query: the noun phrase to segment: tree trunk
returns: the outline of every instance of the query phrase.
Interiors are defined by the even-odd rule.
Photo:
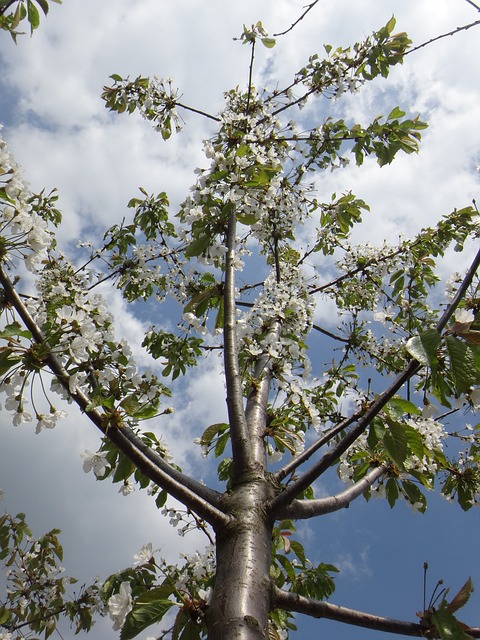
[[[271,561],[272,525],[267,515],[265,507],[272,497],[272,492],[268,482],[257,477],[237,487],[228,497],[229,511],[233,518],[232,522],[217,533],[217,572],[212,603],[207,613],[208,640],[268,640],[268,621],[271,599],[270,565]]]

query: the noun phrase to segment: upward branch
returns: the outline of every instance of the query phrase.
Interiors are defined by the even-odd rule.
[[[234,474],[252,466],[252,456],[250,446],[250,435],[244,410],[242,377],[239,368],[236,326],[235,279],[236,215],[233,205],[229,214],[227,233],[227,249],[225,273],[224,309],[224,355],[225,377],[227,393],[227,406],[230,424],[232,448],[234,464]]]

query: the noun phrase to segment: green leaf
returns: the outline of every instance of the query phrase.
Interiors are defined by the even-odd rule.
[[[283,568],[291,582],[294,583],[296,578],[296,573],[294,568],[290,560],[286,556],[278,553],[275,557],[276,560]]]
[[[14,352],[10,349],[5,347],[0,350],[0,375],[4,375],[6,373],[15,365],[21,362],[21,358],[17,357],[11,357]]]
[[[407,439],[403,425],[397,422],[389,421],[388,424],[388,428],[383,437],[383,441],[388,454],[393,462],[402,468],[407,455]]]
[[[200,640],[200,632],[202,628],[200,625],[195,624],[191,617],[181,609],[175,618],[175,622],[172,631],[172,640]]]
[[[416,415],[421,415],[421,411],[416,405],[409,401],[399,396],[394,396],[388,403],[386,409],[389,415],[392,419],[397,420],[401,419],[405,414]]]
[[[40,24],[40,15],[37,9],[32,0],[27,0],[27,4],[28,20],[31,26],[31,32],[38,28]]]
[[[290,546],[292,550],[298,558],[303,565],[306,565],[307,560],[305,554],[304,548],[302,544],[295,540],[291,540],[290,542]]]
[[[425,454],[425,449],[422,437],[420,433],[413,427],[408,425],[404,425],[404,431],[407,441],[408,450],[416,456],[421,460]]]
[[[0,626],[8,627],[8,623],[12,616],[12,612],[5,606],[1,606],[3,607],[0,607]]]
[[[0,338],[19,337],[23,337],[31,340],[32,335],[31,332],[23,328],[21,324],[16,321],[7,325],[0,331]]]
[[[118,482],[126,480],[127,478],[131,476],[135,469],[135,467],[131,460],[125,455],[121,454],[116,468],[114,473],[113,482]]]
[[[441,336],[436,329],[428,329],[428,330],[420,334],[409,339],[406,346],[407,351],[422,365],[430,367],[432,371],[436,371],[438,364],[437,352],[441,341]]]
[[[133,609],[127,617],[120,636],[121,640],[129,640],[133,638],[150,626],[161,621],[165,615],[175,603],[165,598],[172,593],[172,589],[164,585],[147,592],[137,597]]]
[[[154,402],[140,402],[133,394],[123,399],[120,405],[128,415],[139,420],[143,420],[151,418],[157,415],[158,411],[158,408]]]
[[[47,0],[36,0],[37,3],[41,8],[46,17],[46,14],[47,16],[49,10],[49,6]]]
[[[402,481],[402,488],[406,496],[409,501],[416,509],[422,513],[424,513],[426,509],[426,498],[420,490],[414,483],[406,479]]]
[[[155,502],[157,508],[160,509],[164,506],[166,502],[168,497],[168,493],[164,490],[161,490],[156,497]]]
[[[230,426],[226,423],[216,423],[211,425],[205,429],[200,440],[200,444],[204,446],[209,446],[217,435],[225,432]]]
[[[472,637],[465,630],[465,625],[458,621],[453,614],[449,611],[445,601],[443,601],[441,607],[437,610],[431,612],[431,619],[442,640],[470,640]]]
[[[397,105],[390,113],[387,117],[387,120],[392,120],[396,119],[401,118],[406,115],[405,114],[404,110],[403,112]]]
[[[188,258],[196,257],[204,253],[208,247],[210,243],[210,238],[204,234],[193,240],[185,249],[185,257]]]
[[[446,344],[450,359],[451,368],[456,391],[459,395],[464,393],[472,387],[478,379],[478,374],[476,370],[476,364],[474,354],[465,342],[454,336],[447,336],[446,340]]]
[[[422,365],[426,366],[430,365],[429,364],[428,356],[424,348],[420,336],[414,336],[408,340],[406,344],[406,349],[409,354]]]
[[[397,483],[394,478],[390,478],[387,482],[385,486],[386,497],[391,508],[394,506],[398,498],[399,494]]]

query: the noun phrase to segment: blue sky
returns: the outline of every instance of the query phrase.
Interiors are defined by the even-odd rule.
[[[93,236],[124,217],[127,203],[141,185],[149,191],[167,191],[173,204],[182,201],[193,179],[193,169],[203,161],[200,142],[212,131],[204,120],[189,116],[184,132],[165,143],[139,117],[113,116],[105,111],[99,95],[110,74],[172,76],[183,94],[182,101],[215,114],[222,106],[223,91],[247,81],[248,49],[233,41],[245,24],[261,21],[271,33],[284,29],[302,12],[303,0],[246,0],[240,4],[224,0],[163,2],[156,0],[124,0],[66,0],[62,6],[55,5],[33,38],[24,37],[16,48],[4,35],[0,48],[0,121],[5,124],[4,134],[34,191],[59,187],[65,222],[59,236],[63,245]],[[320,176],[319,197],[329,199],[331,193],[351,190],[371,205],[372,212],[357,239],[378,242],[414,232],[457,207],[467,206],[479,194],[480,135],[479,30],[472,29],[408,55],[403,66],[345,103],[326,105],[357,121],[365,121],[400,104],[430,122],[419,156],[400,157],[391,167],[380,168],[373,162]],[[25,511],[37,535],[54,526],[63,530],[67,572],[87,581],[125,567],[143,544],[151,541],[172,562],[187,544],[191,551],[202,542],[199,534],[183,540],[161,518],[146,494],[118,495],[118,488],[83,474],[80,453],[98,447],[98,435],[72,407],[68,418],[53,431],[34,436],[34,426],[12,427],[8,413],[0,414],[0,486],[7,493],[1,509]],[[402,503],[392,511],[385,502],[359,500],[347,510],[304,525],[301,530],[311,561],[335,563],[342,569],[332,602],[379,614],[411,620],[422,606],[423,563],[428,560],[430,592],[439,577],[456,592],[469,576],[480,586],[480,513],[475,509],[466,514],[439,498],[432,498],[427,515],[415,514]],[[281,85],[326,43],[351,45],[396,16],[398,31],[407,31],[416,45],[480,17],[466,0],[325,0],[271,51],[257,52],[257,84],[278,78]],[[201,476],[203,463],[193,442],[197,416],[202,427],[225,418],[224,395],[218,360],[213,357],[195,372],[177,403],[177,412],[160,427],[182,467]],[[138,345],[148,321],[136,315],[117,297],[109,296],[109,303],[117,318],[117,332],[132,343],[140,365],[148,364]],[[328,632],[340,640],[383,639],[383,634],[327,622],[299,619],[299,637],[310,640]],[[469,255],[448,255],[443,275],[467,267]],[[465,621],[479,626],[477,594],[464,614]],[[106,620],[91,635],[92,640],[117,637]],[[319,309],[318,319],[329,319],[330,308]],[[158,314],[154,322],[171,320]],[[464,418],[475,424],[475,415]]]

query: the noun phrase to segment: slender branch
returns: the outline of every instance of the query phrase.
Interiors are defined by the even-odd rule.
[[[475,8],[480,12],[480,7],[475,3],[471,0],[467,0],[465,1],[469,3],[469,4]]]
[[[276,481],[280,482],[295,471],[299,466],[305,462],[315,453],[339,433],[344,430],[364,414],[364,409],[361,409],[350,417],[343,420],[333,428],[324,433],[321,437],[301,453],[291,460],[275,474]]]
[[[250,446],[250,434],[244,410],[242,376],[239,368],[236,326],[235,275],[236,215],[233,207],[229,214],[226,245],[227,249],[225,275],[224,300],[224,356],[225,378],[227,394],[227,406],[230,424],[232,449],[234,464],[234,472],[239,472],[243,469],[251,467],[253,462]]]
[[[351,625],[389,633],[415,637],[424,637],[429,630],[419,623],[398,620],[367,613],[322,601],[312,599],[273,587],[273,607],[288,611],[293,611],[311,616],[315,618],[324,618]],[[480,638],[480,628],[467,628],[466,633],[475,638]]]
[[[189,106],[179,102],[175,102],[175,106],[183,109],[197,114],[212,120],[216,122],[220,122],[222,118],[220,118],[202,110]]]
[[[351,339],[347,338],[344,338],[333,333],[319,326],[320,325],[313,324],[312,327],[315,330],[337,341],[339,341],[345,343],[349,343]]]
[[[306,519],[334,512],[341,509],[349,507],[351,503],[371,487],[374,482],[387,472],[388,468],[384,464],[370,471],[366,476],[343,491],[335,495],[324,498],[307,500],[294,500],[282,511],[277,514],[278,519]]]
[[[331,448],[322,458],[273,500],[271,507],[273,517],[287,506],[297,495],[308,487],[334,463],[355,441],[366,429],[400,388],[421,369],[421,364],[413,358],[407,367],[383,393],[379,395],[376,399],[358,420],[356,425],[336,446]],[[480,265],[480,249],[472,262],[455,296],[436,325],[436,329],[439,333],[444,329],[459,303],[467,291]]]
[[[46,359],[46,364],[81,410],[102,433],[106,437],[110,440],[151,480],[215,527],[223,525],[228,521],[228,517],[221,511],[221,494],[207,487],[201,483],[185,475],[170,465],[157,453],[147,445],[127,426],[120,428],[108,426],[101,411],[89,408],[91,400],[79,389],[70,392],[70,376],[54,353],[50,351]],[[15,309],[36,342],[43,345],[49,346],[40,329],[28,311],[4,269],[0,267],[0,281],[7,300]]]
[[[404,56],[416,51],[446,37],[455,35],[461,31],[465,31],[471,28],[480,24],[480,20],[478,20],[473,22],[466,25],[461,26],[449,32],[442,34],[431,39],[417,46],[410,49],[404,53]],[[472,2],[469,3],[478,8]]]
[[[255,39],[253,38],[251,46],[251,56],[249,68],[248,88],[247,103],[245,112],[248,117],[250,108],[250,104],[252,88],[254,60],[255,54]]]
[[[306,6],[306,10],[304,12],[295,22],[291,24],[291,26],[282,32],[277,33],[273,34],[274,37],[278,37],[284,35],[293,30],[298,23],[305,18],[305,17],[313,8],[318,2],[320,0],[314,0],[311,4]]]

